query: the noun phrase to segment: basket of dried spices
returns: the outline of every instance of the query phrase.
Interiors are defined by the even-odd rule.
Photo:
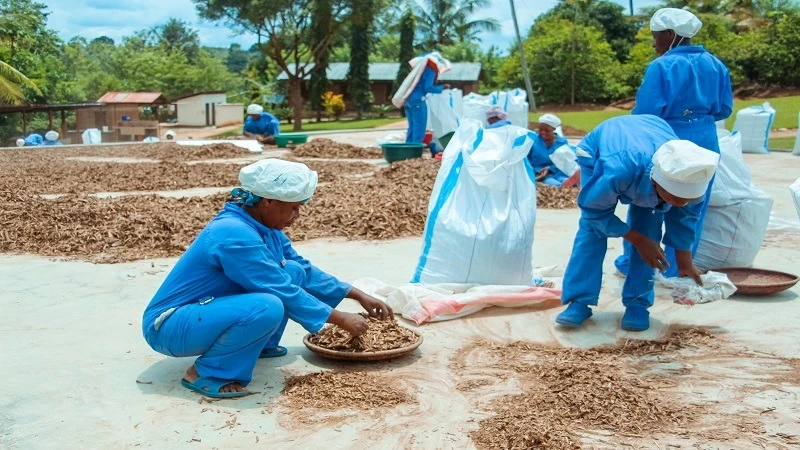
[[[746,295],[765,295],[780,292],[790,288],[800,281],[800,277],[795,275],[771,270],[752,268],[720,268],[713,271],[726,274],[732,283],[736,286],[737,290],[735,294]]]
[[[316,334],[307,334],[302,340],[308,349],[322,357],[340,360],[371,361],[392,359],[409,354],[419,347],[423,341],[422,335],[401,325],[396,320],[383,320],[367,317],[369,328],[365,333],[360,336],[355,337],[346,331],[332,324],[328,324]]]

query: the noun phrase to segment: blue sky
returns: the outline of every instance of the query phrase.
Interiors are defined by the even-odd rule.
[[[50,28],[57,30],[63,39],[67,40],[77,35],[90,39],[105,35],[118,41],[136,31],[165,23],[172,16],[188,22],[199,31],[201,43],[208,46],[226,47],[235,42],[241,44],[246,48],[255,42],[255,37],[248,35],[237,35],[224,27],[200,20],[191,0],[44,0],[50,11],[48,22]],[[491,0],[491,6],[480,12],[479,17],[493,17],[498,20],[501,26],[501,31],[494,33],[484,33],[481,37],[483,46],[487,48],[493,44],[503,50],[513,43],[514,32],[508,0]],[[525,34],[536,17],[556,4],[557,0],[515,0],[521,33]],[[634,5],[636,9],[661,3],[657,0],[635,0]],[[613,0],[627,8],[628,0]]]

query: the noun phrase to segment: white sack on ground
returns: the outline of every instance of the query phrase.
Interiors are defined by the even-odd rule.
[[[540,305],[543,309],[561,306],[561,290],[543,287],[484,285],[450,283],[434,284],[423,284],[415,283],[398,286],[391,286],[373,278],[364,278],[354,281],[353,285],[365,292],[386,302],[396,313],[418,325],[423,323],[456,319],[474,313],[490,306],[513,307]]]
[[[84,131],[81,136],[83,144],[98,144],[102,143],[102,135],[99,129],[95,128],[91,128]]]
[[[724,130],[718,130],[720,149],[720,160],[715,177],[701,239],[694,260],[697,266],[704,269],[714,269],[722,267],[747,267],[751,266],[760,249],[766,233],[773,202],[771,198],[751,184],[751,174],[741,154],[741,139],[739,133],[731,133]]]
[[[759,153],[764,154],[769,153],[768,146],[769,133],[775,116],[775,111],[767,101],[761,106],[753,106],[738,110],[733,128],[734,131],[738,131],[742,136],[742,151],[746,153]]]
[[[474,93],[470,93],[463,97],[462,114],[461,121],[472,120],[480,122],[483,128],[489,127],[486,118],[486,112],[493,106],[491,102],[491,97]]]
[[[536,191],[535,176],[526,158],[533,142],[532,133],[520,127],[508,126],[495,129],[482,129],[477,121],[466,121],[458,129],[445,150],[429,203],[421,254],[412,282],[428,283],[472,283],[486,285],[534,285],[532,261],[533,231],[536,213]]]
[[[789,188],[795,205],[798,216],[800,219],[800,178],[798,178]]]
[[[681,304],[691,305],[699,303],[707,303],[722,299],[728,298],[736,292],[736,287],[729,279],[727,275],[722,273],[710,271],[705,274],[701,275],[702,286],[697,285],[691,278],[667,278],[659,273],[656,276],[656,282],[658,285],[673,289],[671,296],[674,302]]]
[[[428,110],[428,119],[430,123],[430,128],[433,133],[433,137],[437,139],[447,134],[455,131],[458,127],[460,120],[457,111],[461,109],[460,105],[463,101],[462,94],[460,89],[445,90],[440,94],[430,94],[426,96],[426,103]]]

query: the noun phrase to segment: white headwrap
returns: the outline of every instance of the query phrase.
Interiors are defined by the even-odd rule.
[[[508,120],[508,115],[499,105],[495,105],[487,110],[486,115],[487,119],[495,117],[501,120]]]
[[[695,199],[704,195],[709,183],[715,172],[719,159],[718,154],[698,146],[690,141],[684,140],[671,140],[661,146],[653,156],[653,166],[650,178],[671,194],[684,199]]]
[[[171,130],[167,130],[164,136],[165,141],[166,140],[175,140],[177,136],[175,132]]]
[[[16,146],[21,147],[22,147],[26,144],[25,143],[24,139],[20,139],[22,138],[16,140]]]
[[[256,104],[250,104],[247,108],[247,114],[249,115],[262,114],[264,110],[263,106]]]
[[[53,130],[49,130],[45,135],[45,139],[49,141],[57,141],[59,138],[59,133]]]
[[[548,125],[555,129],[561,125],[561,120],[556,116],[552,114],[548,113],[540,116],[538,120],[539,123],[543,123]]]
[[[674,30],[677,35],[686,38],[692,38],[698,33],[702,26],[702,22],[692,13],[683,9],[671,8],[663,8],[656,11],[652,17],[650,23],[650,28],[652,32],[670,30]]]
[[[317,172],[310,170],[305,164],[277,159],[264,159],[244,167],[240,171],[239,178],[242,188],[262,198],[271,199],[287,202],[304,202],[310,199],[316,189],[318,181]]]

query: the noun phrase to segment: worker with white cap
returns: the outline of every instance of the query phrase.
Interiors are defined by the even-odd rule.
[[[55,146],[64,145],[58,141],[59,137],[59,133],[53,130],[49,130],[45,135],[45,139],[42,145],[45,146]]]
[[[622,302],[626,309],[621,322],[622,329],[639,332],[649,328],[649,307],[654,303],[654,278],[656,269],[661,272],[670,268],[660,242],[677,249],[677,272],[701,285],[700,272],[692,263],[691,248],[694,241],[699,213],[691,204],[704,195],[718,163],[719,155],[678,137],[664,120],[652,115],[632,115],[613,118],[602,123],[582,140],[577,151],[582,187],[577,201],[582,214],[563,282],[562,302],[569,305],[557,318],[556,323],[576,328],[592,315],[590,307],[598,304],[608,238],[622,238],[636,249],[630,256],[628,272],[622,291]],[[618,203],[628,204],[630,213],[627,225],[614,214]],[[662,224],[666,230],[662,237]]]
[[[280,121],[274,115],[264,112],[264,108],[260,105],[256,104],[250,104],[247,108],[247,117],[244,124],[243,131],[243,135],[257,140],[261,143],[271,145],[275,144],[275,136],[280,135]]]
[[[703,148],[719,153],[718,139],[715,122],[729,117],[732,111],[733,101],[730,73],[724,64],[700,45],[691,45],[691,40],[702,27],[702,22],[689,11],[673,8],[662,8],[655,12],[650,21],[650,28],[653,35],[655,51],[660,56],[647,67],[643,81],[637,93],[633,114],[653,114],[666,120],[680,139],[688,140]],[[699,216],[692,254],[696,251],[700,239],[713,181],[712,179],[703,200],[691,206],[696,209]],[[615,262],[618,272],[623,276],[628,273],[628,261],[633,249],[627,242],[624,246],[624,253]],[[675,261],[675,251],[670,246],[666,250],[667,258],[671,265],[665,274],[668,278],[678,276]]]
[[[490,108],[486,111],[487,123],[489,124],[488,128],[499,128],[507,125],[511,125],[507,112],[503,110],[499,105],[495,105]]]
[[[265,159],[242,168],[239,174],[240,187],[232,191],[232,199],[201,232],[175,265],[145,310],[142,323],[145,340],[157,352],[176,357],[199,356],[184,374],[180,384],[203,395],[216,398],[245,396],[257,359],[284,356],[288,351],[277,344],[290,317],[312,333],[318,332],[325,323],[333,323],[357,337],[367,330],[365,317],[333,309],[346,297],[356,300],[372,317],[391,318],[393,311],[385,303],[319,269],[298,254],[283,231],[299,217],[301,207],[311,198],[317,185],[318,175],[303,164],[275,159]]]
[[[563,146],[568,144],[567,140],[555,132],[557,128],[561,125],[561,120],[553,114],[548,113],[540,116],[538,120],[539,124],[533,145],[531,148],[527,157],[536,175],[536,180],[548,185],[559,187],[569,176],[559,170],[550,158],[550,156],[554,151]]]

